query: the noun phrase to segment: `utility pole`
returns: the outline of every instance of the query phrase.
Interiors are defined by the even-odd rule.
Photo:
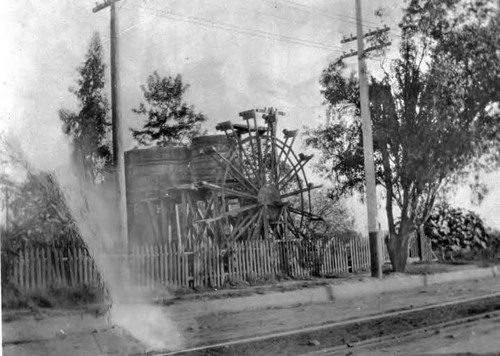
[[[121,87],[120,83],[119,60],[119,52],[118,23],[115,3],[121,0],[107,0],[101,4],[96,5],[93,9],[94,14],[95,13],[110,6],[110,60],[111,82],[111,102],[112,124],[113,164],[115,169],[117,181],[118,193],[119,232],[121,240],[120,246],[126,253],[128,249],[127,213],[126,202],[125,169],[124,160],[122,120],[119,91]]]
[[[9,210],[9,200],[10,196],[9,195],[9,191],[7,187],[4,188],[5,200],[5,206],[6,218],[5,216],[6,230],[10,229],[9,228],[10,223]]]
[[[357,52],[353,51],[349,54],[344,54],[339,60],[357,55],[358,59],[358,68],[360,88],[360,97],[362,124],[364,162],[365,172],[367,212],[371,263],[371,276],[377,278],[382,278],[382,265],[383,259],[381,237],[378,230],[376,184],[375,175],[373,143],[372,127],[369,104],[369,92],[365,54],[370,51],[390,45],[390,43],[364,49],[364,37],[366,37],[389,31],[388,27],[363,34],[362,21],[361,0],[356,0],[356,36],[344,37],[341,43],[346,43],[352,41],[357,40]]]

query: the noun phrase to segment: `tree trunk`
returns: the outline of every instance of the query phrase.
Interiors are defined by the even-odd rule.
[[[394,272],[405,273],[408,257],[408,252],[409,242],[411,234],[411,230],[407,229],[401,228],[399,234],[390,236],[386,243],[388,250],[389,255]]]
[[[418,252],[420,261],[422,262],[426,259],[424,242],[425,236],[423,223],[422,225],[418,227],[417,231],[418,247]]]

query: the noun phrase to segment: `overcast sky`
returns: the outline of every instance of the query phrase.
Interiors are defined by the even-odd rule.
[[[210,118],[205,127],[212,133],[217,122],[238,119],[237,112],[257,107],[274,106],[288,112],[282,127],[293,129],[324,122],[325,114],[318,81],[322,70],[343,52],[355,48],[355,43],[340,45],[341,37],[355,32],[354,0],[255,0],[251,1],[237,0],[122,0],[118,2],[122,111],[126,128],[141,126],[142,120],[130,111],[142,101],[140,86],[155,69],[163,76],[181,74],[190,87],[186,99]],[[2,31],[2,62],[0,66],[0,130],[17,133],[33,162],[41,167],[51,167],[69,157],[60,129],[61,125],[57,113],[60,108],[77,109],[74,95],[67,90],[77,81],[77,67],[82,64],[92,33],[99,32],[104,43],[105,61],[109,65],[109,8],[93,14],[94,1],[80,0],[51,0],[41,1],[18,0],[1,2],[0,27]],[[391,27],[391,39],[394,44],[398,39],[397,23],[400,19],[402,2],[395,0],[365,0],[362,5],[365,30],[386,24]],[[132,148],[134,143],[127,129],[125,133],[126,150]],[[376,60],[369,63],[370,71],[375,72],[380,65]],[[382,18],[374,16],[375,10],[382,10]],[[350,62],[356,68],[354,57]]]
[[[215,0],[161,1],[122,0],[118,3],[120,42],[120,73],[122,81],[122,110],[126,127],[136,127],[141,124],[141,119],[130,111],[142,100],[140,86],[155,69],[162,75],[182,74],[186,83],[191,85],[186,98],[211,119],[205,126],[211,131],[217,122],[230,119],[238,120],[237,112],[255,107],[276,106],[288,112],[286,127],[299,128],[305,123],[319,122],[325,116],[318,81],[322,69],[345,50],[354,48],[355,43],[340,45],[341,35],[355,33],[354,0],[304,1],[300,2],[257,0],[250,2],[240,0],[226,1]],[[94,1],[20,1],[8,1],[2,14],[3,33],[8,35],[6,46],[9,55],[2,64],[1,116],[10,118],[10,127],[27,126],[34,140],[61,125],[56,112],[61,108],[75,108],[75,101],[68,88],[75,85],[77,74],[76,69],[82,62],[93,32],[98,31],[103,39],[106,55],[105,62],[109,64],[109,8],[93,14]],[[366,29],[381,25],[381,19],[374,16],[375,9],[383,7],[386,11],[383,19],[397,31],[394,21],[399,19],[399,8],[394,5],[398,1],[364,1],[364,17]],[[133,147],[132,137],[126,132],[126,148]]]

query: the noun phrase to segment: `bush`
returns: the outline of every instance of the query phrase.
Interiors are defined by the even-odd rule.
[[[430,239],[433,250],[441,252],[441,254],[451,256],[452,258],[458,254],[462,255],[468,252],[478,252],[487,249],[489,240],[489,236],[483,221],[477,214],[463,209],[453,208],[447,205],[441,205],[436,207],[433,213],[424,225],[425,233]]]

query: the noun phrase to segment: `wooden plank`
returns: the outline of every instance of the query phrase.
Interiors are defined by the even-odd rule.
[[[268,251],[265,248],[265,242],[269,240],[265,240],[263,241],[258,241],[258,251],[260,252],[262,267],[262,272],[264,276],[267,276],[269,273],[268,265],[267,260],[268,262],[267,255]]]
[[[83,268],[84,282],[87,286],[89,283],[89,277],[88,258],[88,254],[86,250],[82,248],[82,256]]]
[[[184,268],[183,269],[184,281],[184,285],[185,287],[189,287],[189,255],[187,251],[185,250],[183,250],[183,264]]]
[[[26,290],[30,290],[30,283],[31,279],[30,274],[30,268],[29,251],[29,247],[26,247],[24,250],[24,272],[25,278],[24,283],[24,287]]]
[[[160,247],[159,245],[155,245],[154,248],[155,256],[154,260],[155,264],[155,285],[161,285],[160,265]]]
[[[346,258],[346,253],[345,244],[343,241],[339,241],[338,243],[339,247],[339,255],[340,267],[342,272],[347,272],[347,267],[345,262]]]
[[[257,241],[249,240],[251,241],[247,241],[247,248],[248,262],[247,267],[249,272],[249,276],[257,277],[258,275],[258,257],[256,252],[255,243]]]
[[[336,240],[335,243],[335,267],[337,272],[341,272],[343,271],[342,266],[342,261],[341,250],[340,241]]]
[[[168,261],[168,268],[167,272],[168,278],[167,277],[168,283],[168,284],[172,285],[173,283],[173,261],[172,248],[172,244],[169,242],[167,249],[168,249],[167,255]]]
[[[241,267],[240,248],[240,243],[236,242],[234,243],[235,259],[235,263],[236,267],[235,270],[236,278],[238,279],[242,279]]]
[[[238,259],[238,264],[239,278],[240,280],[244,280],[245,277],[244,272],[244,260],[243,255],[242,255],[244,250],[243,247],[242,242],[238,242],[240,243],[237,243]]]
[[[67,284],[66,274],[66,270],[65,266],[64,255],[62,251],[60,250],[58,250],[59,256],[60,269],[61,277],[61,282],[65,287],[68,283]]]
[[[155,246],[157,242],[155,242],[155,244],[149,246],[149,254],[150,274],[150,282],[149,286],[153,288],[156,284],[155,264]]]
[[[13,274],[12,281],[15,285],[19,285],[19,259],[16,255],[13,260]]]
[[[299,250],[301,247],[299,243],[295,240],[291,241],[293,259],[292,260],[292,274],[294,277],[298,277],[299,276],[298,265],[297,261],[298,263]]]
[[[343,246],[344,248],[342,241],[340,241],[340,240],[336,242],[337,246],[337,252],[338,262],[337,260],[339,272],[345,272],[344,265],[344,253]]]
[[[199,286],[198,281],[198,253],[199,243],[193,243],[193,287],[196,288]]]
[[[253,240],[252,243],[252,255],[255,272],[255,273],[257,277],[261,277],[264,273],[263,268],[263,264],[262,260],[263,258],[262,254],[259,249],[260,241],[258,240]]]
[[[271,252],[270,257],[273,274],[276,276],[279,274],[282,274],[281,267],[280,245],[280,240],[273,240],[268,242],[270,249]]]
[[[332,273],[335,271],[334,260],[334,252],[335,254],[334,242],[330,240],[328,244],[328,273]]]
[[[42,288],[41,273],[41,267],[40,252],[38,246],[35,250],[35,259],[36,279],[36,287],[37,289],[41,289]]]
[[[257,276],[262,276],[264,275],[263,262],[263,256],[260,250],[259,251],[260,241],[255,240],[257,241],[253,241],[253,243],[254,261]]]
[[[216,271],[215,268],[215,243],[213,243],[210,247],[210,256],[209,260],[210,270],[210,274],[211,286],[212,288],[216,287],[215,276]]]
[[[233,244],[228,244],[227,247],[226,251],[228,263],[228,280],[229,282],[233,280],[234,278],[234,252]]]
[[[220,287],[219,286],[218,265],[218,263],[217,244],[215,243],[211,245],[212,256],[212,260],[211,258],[212,264],[213,277],[212,282],[214,288]]]
[[[72,285],[76,286],[78,283],[78,274],[77,257],[76,250],[74,246],[73,246],[71,250],[70,270],[71,272],[71,281]],[[49,256],[48,259],[50,260]]]
[[[25,260],[23,252],[21,252],[18,254],[19,262],[19,282],[18,284],[20,288],[24,289],[25,287]]]
[[[182,245],[182,238],[181,233],[182,229],[181,222],[179,207],[176,203],[175,208],[176,221],[177,239],[177,252],[179,252],[179,250]]]
[[[180,270],[179,266],[180,262],[179,255],[179,249],[177,244],[174,244],[173,246],[174,258],[174,284],[177,286],[181,285],[180,284]]]
[[[365,267],[369,269],[370,267],[370,263],[369,246],[369,240],[366,240],[365,243]]]
[[[140,246],[140,260],[141,280],[141,286],[143,287],[147,287],[147,274],[146,270],[147,270],[146,264],[147,264],[146,250],[146,246],[142,245],[144,246]]]
[[[77,284],[80,285],[84,283],[83,273],[82,258],[81,253],[81,249],[79,248],[77,249],[76,250],[76,266],[77,280]],[[54,257],[56,253],[54,251]]]
[[[224,282],[224,264],[223,257],[221,251],[221,249],[219,245],[216,245],[217,263],[218,283],[219,287],[222,287]]]
[[[216,245],[217,258],[217,262],[219,278],[218,283],[220,287],[222,287],[224,283],[224,261],[221,247],[218,245]]]
[[[268,248],[268,242],[271,240],[267,239],[269,240],[264,240],[259,242],[259,247],[261,252],[263,256],[264,272],[267,277],[268,275],[269,277],[270,273],[269,254],[270,252]]]
[[[162,244],[158,246],[158,258],[159,278],[159,283],[160,285],[164,285],[166,284],[165,277],[165,264],[164,255],[165,253],[164,248],[165,244]]]
[[[243,243],[243,250],[242,248],[243,255],[242,253],[243,261],[243,266],[242,264],[243,270],[243,278],[244,280],[248,280],[249,272],[248,265],[248,261],[247,254],[248,250],[247,245],[245,240]]]
[[[147,257],[147,275],[148,285],[147,283],[148,288],[152,287],[154,284],[154,261],[153,246],[149,245],[148,244],[146,253]]]
[[[142,260],[142,246],[136,246],[136,253],[137,273],[137,277],[138,285],[141,286],[143,285],[143,279]]]
[[[270,240],[266,240],[266,246],[269,252],[268,258],[269,256],[270,272],[272,276],[276,275],[275,264],[276,261],[274,257],[274,250],[275,242]]]
[[[269,254],[269,250],[267,248],[267,242],[270,240],[264,240],[259,242],[259,249],[261,252],[263,264],[264,273],[267,277],[270,273],[269,258],[268,259]]]
[[[138,246],[134,246],[133,250],[133,257],[134,263],[133,261],[134,267],[134,273],[135,283],[139,286],[141,285],[140,270],[140,263],[139,250]]]
[[[328,260],[330,249],[330,247],[328,241],[318,241],[318,255],[322,255],[322,259],[321,264],[322,262],[322,268],[321,273],[324,275],[329,273],[328,270]]]
[[[189,263],[191,252],[185,249],[183,252],[184,258],[184,264],[183,262],[184,270],[184,282],[186,287],[189,287]]]
[[[355,272],[357,269],[357,264],[358,266],[357,259],[357,240],[355,239],[351,239],[350,244],[351,265],[352,272]]]
[[[53,284],[53,280],[54,282],[53,276],[52,259],[51,248],[47,247],[46,250],[46,281],[47,287],[51,287]]]
[[[174,241],[170,247],[170,253],[172,270],[171,271],[171,281],[172,285],[176,285],[177,283],[177,277],[176,279],[177,273],[177,265],[176,246],[175,244]]]
[[[36,289],[35,272],[36,267],[35,264],[34,253],[34,249],[32,248],[31,247],[29,251],[30,269],[30,289],[32,290]]]

